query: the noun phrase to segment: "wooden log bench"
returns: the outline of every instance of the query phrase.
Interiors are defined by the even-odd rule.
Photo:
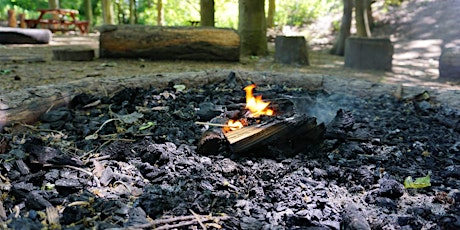
[[[153,60],[194,60],[217,61],[239,61],[240,51],[240,38],[237,32],[233,29],[194,27],[166,27],[135,25],[105,25],[99,28],[100,33],[100,58],[141,58]]]
[[[50,31],[46,29],[32,29],[16,28],[4,27],[0,27],[0,44],[48,44],[53,36]]]

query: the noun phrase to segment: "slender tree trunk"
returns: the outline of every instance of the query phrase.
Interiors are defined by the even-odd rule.
[[[91,30],[91,27],[93,23],[93,16],[92,5],[92,1],[90,0],[85,0],[85,7],[86,19],[89,23],[89,30]]]
[[[375,0],[367,0],[367,10],[366,10],[369,28],[371,32],[374,26],[374,20],[372,14],[373,14],[372,11],[372,4],[375,3]]]
[[[60,7],[59,0],[49,0],[48,3],[50,9],[58,9]],[[52,16],[54,20],[60,20],[59,15],[55,14],[52,15],[54,16]],[[55,23],[54,25],[50,25],[50,28],[52,28],[56,29],[57,27],[57,26]]]
[[[267,55],[268,53],[266,31],[266,22],[264,4],[265,0],[239,0],[239,24],[238,28],[241,39],[241,55]]]
[[[273,28],[274,26],[274,17],[276,10],[276,5],[275,0],[269,0],[269,3],[267,17],[267,28]]]
[[[135,0],[130,0],[129,3],[129,9],[130,13],[129,18],[129,23],[131,24],[135,24],[135,19],[136,11],[135,4]]]
[[[114,10],[112,0],[102,0],[102,4],[103,20],[103,24],[115,24]]]
[[[159,26],[163,26],[163,5],[162,0],[157,0],[157,25]]]
[[[48,4],[50,9],[58,9],[60,7],[59,0],[48,0]]]
[[[345,47],[345,43],[346,39],[350,36],[350,30],[352,22],[353,0],[343,0],[343,14],[341,22],[340,29],[337,40],[335,42],[331,50],[331,54],[339,55],[342,56],[344,55]]]
[[[214,0],[200,0],[200,17],[201,17],[200,21],[200,25],[203,26],[207,26],[214,27],[215,23],[215,19],[214,17],[215,11],[214,7],[215,3]]]
[[[357,34],[360,37],[369,37],[371,36],[368,19],[367,12],[367,8],[368,0],[355,0],[355,18],[356,22]]]

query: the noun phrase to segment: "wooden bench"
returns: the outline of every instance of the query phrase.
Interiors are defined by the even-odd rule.
[[[78,11],[74,10],[64,9],[39,9],[40,15],[37,19],[26,19],[25,22],[28,28],[41,28],[48,29],[54,33],[58,31],[62,32],[75,31],[78,29],[82,34],[87,34],[89,31],[89,21],[81,21],[77,20],[76,15],[78,15]],[[51,19],[44,18],[45,15],[51,15]]]

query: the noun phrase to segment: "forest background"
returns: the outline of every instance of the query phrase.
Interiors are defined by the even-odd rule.
[[[149,25],[176,26],[190,26],[192,21],[200,21],[200,0],[112,0],[115,24],[127,24],[131,23]],[[329,16],[336,16],[331,19],[330,24],[331,32],[337,31],[340,26],[340,18],[343,6],[343,1],[337,0],[266,0],[265,5],[265,11],[268,15],[269,7],[276,3],[276,10],[274,8],[273,23],[268,22],[268,27],[272,27],[280,29],[285,26],[302,27],[312,23],[320,17]],[[26,15],[26,18],[34,18],[38,17],[37,9],[49,8],[50,0],[38,0],[34,1],[26,0],[0,0],[0,20],[6,20],[8,9],[14,9],[18,14],[22,13]],[[88,8],[86,4],[90,2],[92,11],[91,16],[92,27],[103,24],[102,0],[59,0],[59,7],[67,9],[78,9],[80,20],[88,20]],[[215,0],[215,26],[220,27],[237,29],[238,25],[238,0]],[[386,6],[399,2],[399,0],[377,0],[375,5]],[[311,37],[308,31],[302,31],[303,35],[307,37],[307,39]],[[130,14],[132,8],[134,12],[130,20]]]

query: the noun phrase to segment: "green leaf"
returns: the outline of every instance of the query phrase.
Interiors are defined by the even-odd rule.
[[[147,123],[143,123],[139,128],[139,131],[141,131],[152,127],[156,125],[156,122],[148,121]]]
[[[430,179],[430,173],[428,173],[427,176],[423,177],[416,178],[414,182],[411,176],[408,176],[404,181],[404,186],[406,189],[409,188],[422,188],[426,187],[431,186]]]

